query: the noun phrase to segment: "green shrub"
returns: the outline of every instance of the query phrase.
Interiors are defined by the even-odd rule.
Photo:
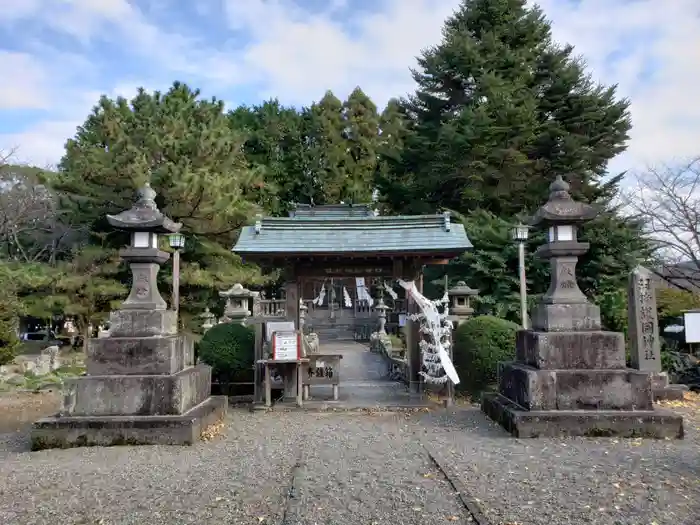
[[[455,333],[453,350],[454,364],[460,379],[459,388],[472,393],[480,392],[497,381],[498,363],[502,361],[512,361],[515,356],[516,333],[519,328],[517,324],[503,319],[491,316],[479,316],[460,324]]]
[[[0,366],[12,363],[18,351],[20,343],[13,326],[9,322],[0,321]]]
[[[220,324],[209,329],[199,342],[197,346],[198,357],[213,368],[212,373],[215,380],[221,382],[249,381],[253,373],[252,369],[254,362],[254,332],[252,328],[236,324]]]

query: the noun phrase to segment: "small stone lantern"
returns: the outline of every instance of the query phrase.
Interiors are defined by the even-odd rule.
[[[385,329],[387,318],[387,311],[389,308],[384,302],[381,296],[380,297],[377,304],[374,309],[378,312],[378,321],[379,325],[378,329],[378,333],[382,335],[386,335],[386,329]]]
[[[470,317],[474,311],[470,302],[472,297],[478,295],[478,291],[471,288],[463,281],[459,281],[456,286],[448,290],[448,295],[451,300],[450,314],[460,320],[464,320]]]
[[[162,213],[155,204],[156,193],[147,182],[138,192],[138,199],[131,209],[122,212],[116,215],[107,215],[107,219],[110,225],[116,228],[131,232],[131,245],[124,249],[120,250],[120,256],[129,263],[132,273],[132,286],[129,296],[122,304],[121,310],[167,310],[167,304],[161,296],[157,286],[157,275],[161,265],[169,259],[169,253],[159,250],[158,234],[178,233],[182,225],[173,221]]]
[[[588,251],[590,244],[577,241],[577,227],[595,217],[599,211],[591,205],[574,201],[569,192],[570,186],[558,175],[556,179],[551,185],[549,200],[536,212],[531,225],[548,228],[549,237],[548,242],[536,250],[535,256],[550,260],[551,269],[550,286],[535,308],[532,317],[533,330],[552,331],[581,330],[600,330],[600,308],[590,303],[580,289],[576,277],[576,265],[579,257]]]
[[[202,318],[202,328],[205,333],[211,328],[213,327],[216,320],[216,316],[210,311],[209,307],[205,307],[205,311],[198,317]]]
[[[248,303],[250,299],[254,297],[254,293],[237,283],[228,290],[219,292],[220,297],[226,298],[226,304],[224,312],[224,316],[225,322],[230,322],[243,324],[251,314],[248,308]]]

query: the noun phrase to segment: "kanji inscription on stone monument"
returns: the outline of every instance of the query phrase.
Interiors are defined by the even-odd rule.
[[[628,301],[629,323],[629,330],[632,367],[643,371],[656,372],[661,372],[660,345],[659,332],[656,305],[656,301],[651,272],[641,266],[634,270],[630,276]]]

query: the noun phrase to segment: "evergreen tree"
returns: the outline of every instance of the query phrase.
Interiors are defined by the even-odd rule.
[[[199,99],[199,92],[177,82],[167,93],[148,93],[142,89],[131,101],[102,97],[74,138],[69,140],[54,183],[71,224],[81,226],[91,234],[92,244],[106,250],[124,245],[128,242],[124,235],[118,235],[107,225],[105,216],[132,207],[136,189],[148,180],[158,193],[157,203],[163,212],[182,224],[188,242],[182,258],[181,297],[184,313],[197,314],[218,288],[227,287],[238,281],[251,283],[260,278],[257,268],[245,265],[230,251],[240,227],[254,216],[267,191],[259,172],[250,168],[242,148],[245,137],[231,129],[222,101]],[[170,265],[162,272],[164,280],[169,280]]]
[[[345,124],[344,133],[347,143],[346,180],[340,195],[343,200],[356,203],[366,203],[371,201],[374,188],[375,177],[378,166],[378,156],[380,147],[379,124],[379,117],[376,106],[372,101],[360,88],[356,86],[343,105],[344,109],[343,114]]]
[[[320,198],[320,190],[309,169],[309,154],[307,145],[308,121],[304,114],[291,107],[284,107],[275,99],[253,107],[242,106],[229,113],[232,129],[242,131],[246,134],[245,149],[247,158],[255,168],[261,170],[267,191],[264,206],[266,210],[274,215],[285,215],[293,202],[309,203]]]
[[[413,76],[418,84],[416,93],[403,103],[403,109],[410,122],[411,131],[401,161],[394,164],[395,177],[409,184],[404,189],[411,197],[386,194],[386,198],[404,211],[427,211],[445,207],[465,212],[480,207],[502,216],[509,216],[539,207],[550,183],[558,173],[566,176],[576,194],[590,200],[608,197],[615,191],[617,178],[606,185],[600,184],[609,160],[624,150],[630,125],[627,100],[616,100],[615,88],[595,84],[586,73],[582,62],[574,57],[572,46],[559,47],[552,42],[550,25],[538,7],[526,7],[526,0],[464,0],[459,10],[445,23],[442,43],[423,52]]]
[[[309,124],[308,139],[309,168],[315,182],[321,189],[321,195],[322,201],[314,204],[339,203],[346,194],[347,176],[347,169],[349,164],[348,145],[345,134],[346,128],[346,123],[343,117],[343,103],[329,90],[320,101],[314,104],[307,110],[306,115]]]
[[[402,173],[392,170],[401,162],[407,130],[408,121],[405,117],[401,107],[401,102],[397,99],[391,99],[381,114],[379,120],[379,141],[377,169],[375,180],[375,186],[379,193],[380,199],[384,200],[388,194],[392,197],[390,202],[395,209],[403,210],[409,207],[410,200],[404,200],[408,195],[404,190],[407,185],[405,180],[401,177]]]

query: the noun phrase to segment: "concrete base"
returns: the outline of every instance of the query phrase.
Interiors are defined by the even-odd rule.
[[[682,439],[684,434],[682,417],[668,411],[656,410],[541,410],[527,411],[501,394],[493,393],[483,395],[481,410],[515,437],[525,438],[572,436],[599,437],[642,437],[664,439]]]
[[[688,387],[686,385],[676,384],[669,384],[667,386],[653,390],[654,401],[676,401],[683,400],[685,393],[689,391]]]
[[[225,396],[208,397],[208,399],[181,415],[155,416],[66,417],[55,416],[42,419],[34,423],[31,432],[31,449],[35,450],[89,446],[141,445],[190,445],[198,441],[203,430],[226,416],[228,400]]]

